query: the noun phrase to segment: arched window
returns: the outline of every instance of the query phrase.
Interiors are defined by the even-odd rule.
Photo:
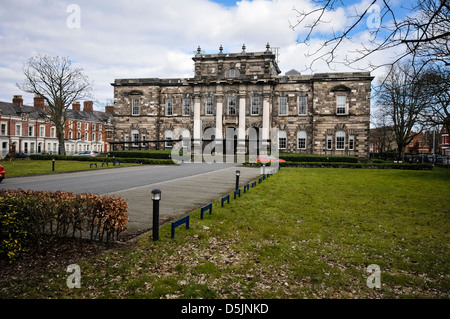
[[[298,149],[305,150],[306,148],[306,139],[307,135],[305,131],[299,131],[298,134]]]
[[[230,78],[238,77],[240,76],[240,72],[236,69],[230,69],[226,71],[225,77]]]
[[[336,133],[336,149],[339,150],[344,150],[345,148],[345,136],[346,136],[344,131],[339,131],[337,132]]]

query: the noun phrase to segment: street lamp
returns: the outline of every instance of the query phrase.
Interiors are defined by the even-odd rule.
[[[236,185],[235,190],[238,190],[239,188],[239,181],[240,171],[238,170],[236,170]]]
[[[155,241],[159,240],[159,202],[161,199],[161,190],[157,189],[155,189],[151,191],[152,195],[153,205],[153,226],[152,224],[153,230],[153,241]]]

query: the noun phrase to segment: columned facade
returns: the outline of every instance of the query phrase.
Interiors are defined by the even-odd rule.
[[[195,65],[194,77],[185,79],[118,79],[113,82],[115,103],[116,137],[118,141],[132,141],[179,139],[176,132],[182,131],[192,139],[192,146],[201,152],[207,144],[214,142],[216,154],[239,155],[249,154],[249,148],[256,148],[260,154],[271,150],[268,146],[276,140],[277,150],[281,152],[292,152],[314,154],[344,155],[367,157],[369,153],[368,137],[370,116],[370,94],[372,77],[367,72],[300,75],[297,71],[290,75],[281,75],[274,55],[267,44],[265,52],[246,52],[244,46],[242,52],[226,54],[220,49],[219,54],[202,54],[200,48],[193,58]],[[175,145],[167,141],[163,144],[146,143],[146,148],[169,149]]]

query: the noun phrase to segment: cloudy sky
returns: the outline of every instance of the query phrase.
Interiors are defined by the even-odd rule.
[[[267,41],[273,47],[280,47],[279,66],[283,73],[295,69],[305,74],[312,73],[306,69],[312,60],[304,55],[318,46],[321,36],[343,29],[346,25],[346,17],[363,7],[369,0],[344,1],[347,7],[331,14],[326,18],[331,22],[317,29],[309,47],[297,43],[306,36],[303,28],[290,29],[290,23],[295,23],[297,15],[293,8],[308,11],[314,7],[310,0],[145,0],[71,0],[67,1],[47,0],[2,0],[0,6],[0,101],[11,101],[13,95],[23,95],[25,104],[32,105],[33,96],[18,89],[15,84],[24,81],[22,66],[30,57],[38,55],[68,56],[76,66],[83,68],[84,72],[94,84],[93,99],[99,109],[113,99],[113,87],[109,84],[120,78],[148,78],[193,77],[192,57],[198,46],[206,53],[217,53],[220,45],[224,46],[224,52],[240,52],[243,43],[249,52],[264,51]],[[363,25],[353,35],[352,42],[344,45],[338,54],[344,55],[367,41],[369,29]],[[314,72],[353,71],[341,65],[335,65],[332,70],[324,63],[315,63]],[[390,58],[385,54],[370,59],[385,59]],[[400,7],[400,1],[392,0],[394,7]]]

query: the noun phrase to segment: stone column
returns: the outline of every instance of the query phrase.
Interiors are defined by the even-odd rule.
[[[222,156],[223,154],[223,146],[224,148],[223,139],[223,95],[218,86],[216,93],[216,124],[215,143],[216,141],[215,151],[216,155]]]
[[[202,136],[201,127],[201,96],[199,92],[197,92],[194,96],[194,129],[193,134],[194,142],[193,140],[194,154],[194,162],[201,162],[202,160],[202,147],[201,134]]]
[[[270,123],[270,93],[265,90],[264,89],[263,102],[263,114],[262,129],[262,133],[260,136],[261,140],[262,138],[262,142],[260,145],[260,151],[261,155],[266,154],[268,149],[269,143],[266,141],[269,139]]]
[[[246,124],[246,89],[245,85],[240,87],[239,98],[239,115],[238,138],[238,143],[237,148],[238,162],[244,161],[246,160],[240,157],[245,156],[246,151],[245,148],[245,140],[246,134],[245,130]]]

